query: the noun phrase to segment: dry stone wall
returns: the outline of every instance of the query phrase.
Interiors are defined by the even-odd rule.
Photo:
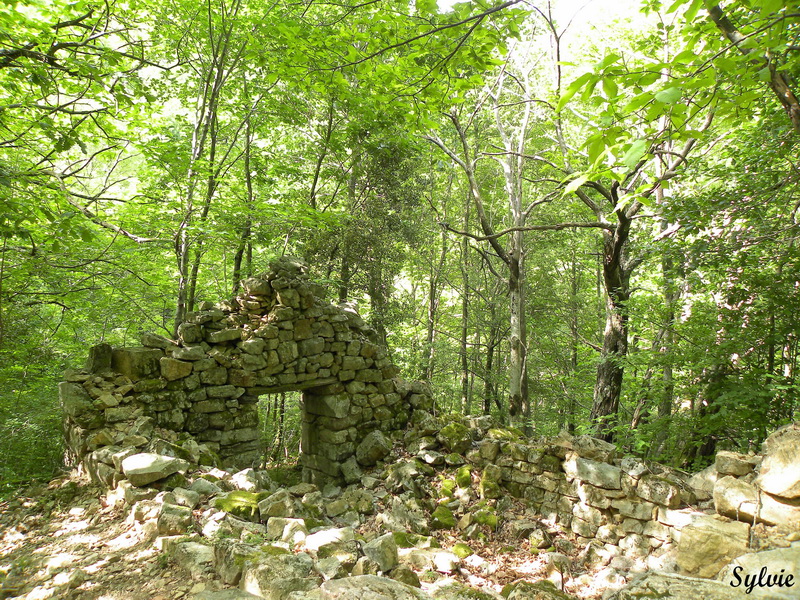
[[[679,508],[695,502],[696,497],[691,487],[681,477],[658,465],[649,465],[635,458],[619,456],[614,445],[586,436],[560,436],[547,441],[529,444],[492,438],[488,437],[466,456],[472,462],[484,467],[484,478],[496,479],[499,485],[518,497],[524,498],[545,519],[559,524],[583,543],[593,539],[619,546],[629,554],[645,556],[654,550],[671,544],[674,515]]]
[[[286,257],[273,263],[265,275],[242,281],[242,293],[231,302],[216,305],[204,304],[179,326],[177,341],[153,334],[142,335],[142,348],[113,348],[105,343],[91,348],[85,370],[67,372],[59,388],[68,450],[73,460],[113,465],[110,457],[121,448],[146,446],[155,428],[183,435],[220,456],[224,462],[247,467],[260,456],[257,404],[259,396],[287,391],[301,391],[302,427],[301,460],[307,480],[340,479],[349,459],[352,463],[359,443],[372,431],[390,432],[404,428],[412,409],[430,407],[430,395],[424,385],[407,383],[397,378],[398,371],[373,332],[349,304],[335,306],[322,299],[322,289],[307,278],[305,265]],[[115,484],[113,470],[101,470]]]
[[[591,437],[562,435],[530,443],[509,436],[508,430],[492,430],[467,453],[467,461],[482,468],[481,488],[486,497],[499,497],[507,492],[527,500],[534,512],[572,535],[581,545],[592,543],[617,547],[628,557],[647,559],[652,568],[662,568],[666,560],[682,574],[705,578],[718,577],[721,568],[735,558],[759,549],[760,540],[783,540],[783,546],[800,539],[800,462],[800,422],[777,430],[764,444],[763,455],[747,455],[726,451],[719,452],[714,465],[691,476],[664,466],[619,454],[615,446]]]

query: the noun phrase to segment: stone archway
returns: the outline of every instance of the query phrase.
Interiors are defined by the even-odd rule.
[[[116,446],[137,422],[152,420],[152,426],[190,435],[219,454],[225,462],[242,466],[250,465],[260,452],[257,406],[258,396],[286,391],[302,391],[301,461],[305,480],[317,482],[342,478],[342,465],[354,456],[358,444],[373,430],[389,432],[404,428],[414,407],[427,408],[431,399],[422,383],[409,384],[396,377],[398,371],[373,332],[350,305],[331,305],[322,298],[322,289],[308,279],[304,264],[285,257],[272,263],[267,274],[242,281],[242,293],[232,301],[213,305],[206,303],[179,326],[177,341],[153,334],[144,334],[140,348],[113,348],[104,344],[91,348],[85,371],[67,373],[59,391],[65,415],[65,435],[72,458],[78,460],[101,445]]]

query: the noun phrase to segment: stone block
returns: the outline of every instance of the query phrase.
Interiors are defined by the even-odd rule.
[[[204,400],[199,402],[193,403],[191,410],[196,413],[214,413],[223,411],[226,409],[224,400],[220,399],[212,399],[210,400]]]
[[[89,349],[89,352],[85,367],[86,370],[92,373],[100,373],[111,369],[112,361],[112,347],[108,344],[103,343],[94,346]]]
[[[178,335],[182,342],[189,344],[201,342],[203,337],[203,332],[201,327],[199,324],[191,323],[182,323],[178,328]]]
[[[753,471],[756,461],[756,457],[750,456],[735,452],[722,450],[718,452],[715,459],[715,467],[718,474],[722,476],[727,475],[738,477],[744,476]]]
[[[206,388],[206,392],[209,398],[235,398],[240,396],[244,393],[244,389],[231,385],[220,385],[216,386],[210,386]]]
[[[645,500],[671,508],[677,508],[681,502],[681,489],[674,483],[662,477],[651,474],[641,476],[636,490],[636,494]]]
[[[139,453],[127,457],[121,462],[122,471],[133,486],[141,487],[167,477],[175,473],[184,472],[189,468],[190,463],[184,460],[172,457],[150,453]]]
[[[563,463],[564,472],[571,478],[576,478],[600,488],[616,490],[621,488],[621,470],[617,467],[604,463],[582,458],[573,452],[569,454]]]
[[[206,331],[205,335],[206,341],[213,344],[241,340],[242,329],[238,328],[227,328],[217,331]]]
[[[619,512],[622,516],[642,520],[652,520],[656,514],[657,506],[652,503],[635,499],[616,499],[611,501],[611,507]]]
[[[311,394],[307,394],[305,398],[305,409],[308,413],[327,417],[340,418],[344,418],[350,414],[351,403],[349,395],[345,394],[315,395]]]
[[[192,373],[193,367],[192,363],[183,361],[168,357],[160,357],[160,374],[168,381],[172,381],[184,378],[188,376]]]
[[[134,382],[149,378],[158,377],[160,374],[160,365],[159,360],[164,354],[162,350],[151,348],[115,348],[112,352],[111,368],[115,371],[124,375]]]
[[[764,492],[787,499],[800,499],[800,444],[800,422],[795,422],[779,429],[769,436],[763,445],[764,456],[756,483]]]
[[[715,508],[718,513],[736,520],[751,522],[757,521],[772,525],[781,525],[800,530],[800,504],[759,491],[755,486],[744,481],[730,476],[726,476],[716,482],[713,494]]]
[[[706,516],[697,518],[692,524],[682,528],[676,554],[677,564],[682,573],[703,578],[711,578],[717,575],[721,569],[733,559],[748,552],[750,526],[744,523]]]

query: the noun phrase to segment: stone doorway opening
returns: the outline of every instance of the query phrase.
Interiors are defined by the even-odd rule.
[[[334,305],[324,299],[324,291],[307,276],[305,266],[292,259],[281,259],[272,264],[268,273],[242,281],[240,294],[232,300],[216,304],[204,303],[179,326],[176,340],[153,334],[143,334],[139,348],[112,348],[106,344],[91,348],[85,370],[73,373],[60,386],[67,444],[76,461],[104,446],[116,446],[140,430],[139,419],[144,418],[156,427],[191,436],[219,455],[226,464],[250,466],[261,458],[261,434],[258,406],[260,396],[294,393],[299,409],[300,461],[304,480],[316,483],[343,479],[343,467],[352,463],[359,442],[376,429],[386,434],[404,428],[414,410],[431,408],[430,392],[424,384],[404,382],[376,335],[349,304]],[[292,403],[286,396],[284,410]]]
[[[298,391],[289,391],[273,394],[260,395],[258,402],[258,411],[262,458],[262,463],[266,465],[275,462],[288,462],[299,458],[300,449],[302,414],[301,409],[302,393]]]

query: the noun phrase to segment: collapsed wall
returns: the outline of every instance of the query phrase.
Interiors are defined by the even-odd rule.
[[[532,441],[511,437],[507,430],[491,430],[465,455],[469,463],[482,468],[481,490],[485,497],[499,497],[506,493],[527,500],[531,509],[543,519],[558,525],[582,545],[597,543],[618,547],[626,556],[647,559],[651,568],[663,568],[663,560],[670,560],[682,574],[712,579],[732,560],[758,549],[759,538],[783,539],[786,546],[800,537],[800,422],[779,429],[765,441],[762,455],[745,455],[728,451],[718,452],[715,463],[700,473],[689,475],[665,466],[621,454],[612,444],[587,436],[564,435]]]
[[[68,454],[73,463],[87,459],[112,488],[119,470],[98,468],[99,463],[113,468],[114,449],[146,446],[156,427],[201,444],[227,464],[250,466],[260,458],[261,446],[257,407],[259,396],[289,391],[302,391],[301,462],[308,482],[342,478],[342,465],[354,455],[358,443],[372,430],[393,431],[403,429],[413,408],[430,406],[430,395],[422,384],[409,384],[396,377],[398,372],[374,333],[351,306],[333,305],[322,298],[322,288],[309,280],[304,264],[285,257],[274,262],[263,276],[243,280],[241,293],[231,302],[212,305],[205,303],[179,326],[177,341],[153,334],[142,335],[142,348],[114,348],[105,343],[91,348],[85,370],[67,372],[59,388]]]

